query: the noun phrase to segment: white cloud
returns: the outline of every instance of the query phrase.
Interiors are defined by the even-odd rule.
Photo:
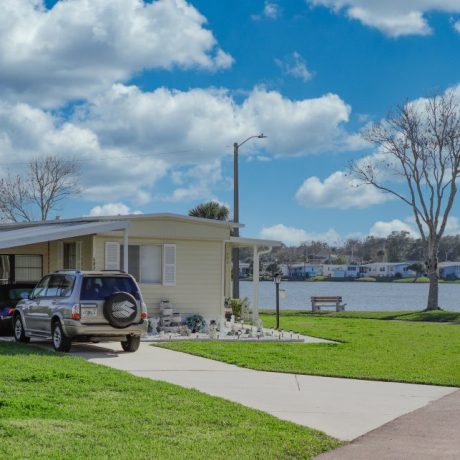
[[[348,145],[349,134],[342,127],[349,119],[351,109],[338,95],[328,94],[315,99],[291,100],[283,97],[280,93],[259,88],[254,88],[240,104],[224,89],[193,89],[189,91],[178,91],[160,88],[152,92],[143,92],[137,87],[118,84],[81,107],[74,119],[76,123],[94,131],[104,145],[148,153],[171,163],[201,163],[215,159],[231,152],[229,145],[254,133],[266,132],[269,138],[249,143],[240,150],[243,155],[263,148],[268,150],[275,156],[295,156],[342,149]]]
[[[120,203],[109,203],[102,205],[94,207],[90,210],[90,216],[107,216],[117,215],[140,214],[143,212],[139,211],[131,211],[130,207],[124,204],[119,202]]]
[[[456,20],[458,21],[453,22],[453,26],[456,32],[460,33],[460,20]]]
[[[34,157],[49,153],[78,158],[82,165],[83,198],[99,201],[130,200],[137,206],[142,206],[152,199],[179,201],[213,197],[215,186],[221,187],[227,183],[220,170],[222,158],[232,153],[231,144],[254,133],[265,132],[270,137],[245,144],[240,154],[265,160],[264,149],[270,151],[270,157],[306,155],[343,149],[349,145],[349,136],[343,126],[349,118],[350,108],[337,95],[329,94],[315,99],[289,100],[277,92],[255,87],[242,102],[237,102],[226,90],[212,89],[195,89],[188,91],[176,91],[160,88],[152,92],[142,92],[138,87],[116,84],[89,102],[83,103],[64,122],[58,114],[24,104],[14,104],[0,101],[0,162],[9,164],[12,160],[25,162]],[[170,174],[177,191],[169,195],[161,194],[153,189],[156,183]]]
[[[302,229],[286,226],[282,224],[278,224],[270,227],[263,227],[260,233],[260,237],[264,239],[270,239],[279,240],[288,246],[297,246],[304,242],[319,241],[323,241],[336,246],[340,241],[341,237],[333,228],[324,233],[316,233],[308,232]]]
[[[394,219],[390,221],[379,221],[375,222],[369,231],[369,235],[379,237],[386,237],[394,231],[399,232],[404,231],[409,232],[412,237],[418,237],[419,235],[416,231],[413,226],[398,219]]]
[[[280,16],[281,12],[281,10],[278,4],[274,2],[266,0],[264,4],[264,6],[263,10],[261,14],[252,15],[252,19],[256,21],[261,19],[264,18],[272,19],[276,19]]]
[[[81,175],[80,179],[83,190],[83,197],[87,199],[110,200],[129,197],[146,199],[147,189],[167,173],[169,165],[165,160],[154,157],[133,155],[131,150],[102,144],[96,133],[90,129],[71,122],[64,122],[51,114],[24,104],[9,104],[0,101],[0,160],[3,174],[8,164],[14,171],[33,158],[48,154],[77,159],[81,166]]]
[[[391,199],[390,195],[381,192],[369,185],[359,185],[358,181],[348,176],[343,171],[337,171],[322,181],[317,177],[313,176],[306,179],[296,193],[296,198],[299,203],[307,207],[336,208],[342,209],[357,208],[364,208],[372,205],[379,204]]]
[[[46,106],[56,106],[73,99],[86,99],[116,81],[125,81],[138,71],[157,68],[168,69],[174,66],[186,68],[197,67],[211,70],[230,67],[233,59],[219,48],[212,32],[205,28],[206,18],[185,0],[156,0],[149,2],[142,0],[60,0],[50,9],[45,8],[43,0],[1,0],[0,6],[0,94],[13,100],[18,97],[25,101]]]
[[[265,17],[273,19],[275,19],[279,16],[280,12],[280,8],[278,4],[269,1],[265,1],[263,13]]]
[[[407,35],[427,35],[432,32],[425,16],[426,13],[438,11],[452,13],[460,12],[460,2],[456,0],[338,0],[306,0],[313,5],[322,5],[328,7],[337,13],[344,9],[348,17],[358,20],[365,25],[376,28],[389,36],[396,37]]]
[[[305,82],[310,80],[313,76],[313,74],[307,67],[306,61],[304,59],[298,52],[294,52],[283,60],[275,59],[275,63],[281,68],[284,73],[291,76],[295,78],[299,78]]]
[[[381,237],[386,237],[393,231],[408,231],[412,237],[419,239],[420,235],[413,216],[409,216],[403,221],[396,219],[389,221],[379,221],[374,224],[369,231],[369,235]],[[456,235],[460,234],[460,220],[454,216],[450,216],[448,219],[445,231],[445,235]]]

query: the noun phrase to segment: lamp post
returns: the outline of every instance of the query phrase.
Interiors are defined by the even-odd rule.
[[[278,331],[280,326],[279,327],[280,308],[280,304],[279,289],[281,281],[281,276],[278,272],[274,277],[274,281],[276,288],[276,325],[275,327]]]
[[[234,201],[233,222],[237,224],[239,223],[239,169],[238,164],[239,148],[248,141],[255,138],[262,139],[267,137],[262,132],[261,134],[248,137],[247,139],[240,143],[234,143]],[[233,269],[232,267],[233,283],[233,287],[232,292],[233,298],[239,298],[239,248],[235,247],[232,251]],[[239,228],[235,227],[233,231],[233,236],[238,237],[239,235]]]

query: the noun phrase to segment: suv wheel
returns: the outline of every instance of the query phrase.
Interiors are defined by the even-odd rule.
[[[30,340],[30,338],[26,336],[20,315],[16,315],[14,319],[14,337],[17,342],[28,343]]]
[[[71,347],[71,339],[67,336],[65,334],[62,328],[60,321],[55,321],[52,326],[52,335],[53,347],[56,351],[61,352],[69,352]]]
[[[133,352],[137,351],[140,345],[140,336],[126,336],[126,341],[122,341],[121,344],[122,347],[125,352]]]

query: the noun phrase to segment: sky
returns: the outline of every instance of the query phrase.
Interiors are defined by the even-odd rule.
[[[0,5],[0,175],[23,173],[30,159],[50,154],[77,160],[81,166],[81,195],[64,203],[54,214],[67,218],[88,215],[171,212],[185,214],[196,204],[212,199],[232,207],[233,143],[263,132],[268,138],[251,140],[240,148],[240,221],[246,224],[241,235],[282,240],[289,245],[320,239],[336,245],[348,237],[385,236],[395,229],[416,233],[409,207],[369,187],[357,187],[346,173],[350,161],[375,154],[375,149],[363,140],[360,133],[370,123],[381,120],[397,104],[453,89],[460,92],[460,2],[456,0],[281,0],[1,0]],[[455,205],[447,233],[460,233],[460,208]]]

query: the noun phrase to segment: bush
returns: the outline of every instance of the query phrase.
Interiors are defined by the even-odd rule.
[[[204,331],[206,327],[206,322],[202,316],[200,315],[194,315],[187,318],[186,323],[187,327],[190,329],[192,333],[196,333]]]
[[[249,307],[249,302],[247,298],[241,299],[237,298],[233,298],[228,300],[228,305],[231,309],[234,316],[236,320],[240,320],[245,318],[245,317],[249,315],[250,312]]]

